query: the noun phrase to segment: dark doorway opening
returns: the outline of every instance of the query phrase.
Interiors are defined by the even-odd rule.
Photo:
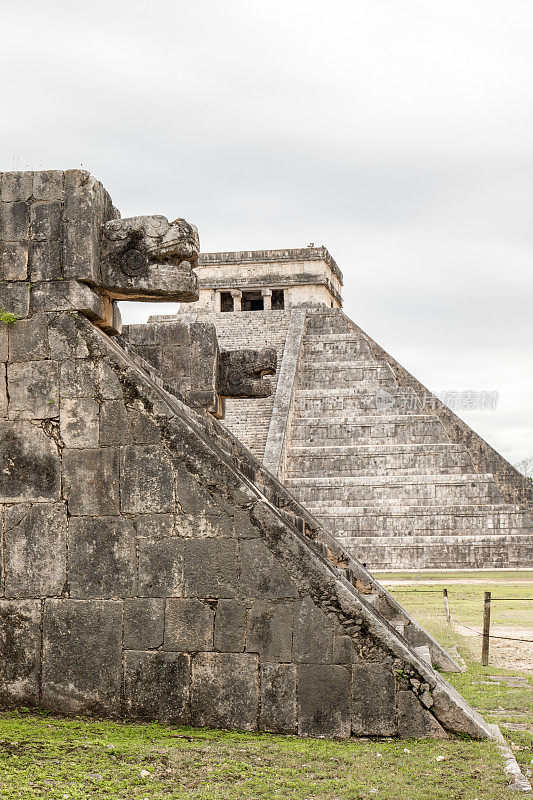
[[[273,290],[272,293],[272,306],[271,306],[273,310],[284,310],[284,290]]]
[[[248,291],[242,293],[242,298],[241,307],[242,311],[249,311],[264,310],[264,305],[263,298],[260,291]]]
[[[220,308],[221,312],[232,312],[234,309],[234,305],[233,298],[230,292],[220,292],[220,304],[221,302]]]

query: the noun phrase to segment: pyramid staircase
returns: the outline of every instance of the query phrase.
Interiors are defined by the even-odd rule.
[[[479,473],[466,446],[451,441],[439,416],[430,408],[423,408],[413,389],[399,385],[392,367],[380,353],[377,357],[371,341],[340,311],[308,311],[293,402],[283,478],[285,484],[355,558],[375,568],[508,567],[523,565],[525,556],[533,556],[533,520],[524,505],[506,502],[492,475]]]

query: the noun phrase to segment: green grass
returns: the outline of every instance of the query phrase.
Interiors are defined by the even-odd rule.
[[[501,800],[506,784],[500,755],[494,744],[488,742],[456,741],[433,741],[355,740],[347,742],[302,739],[264,734],[246,734],[189,729],[155,724],[145,725],[40,717],[33,714],[5,714],[0,717],[0,797],[5,798],[80,798],[156,800],[160,798],[222,799],[345,800],[368,800],[375,797],[390,800],[435,800],[443,798]],[[435,761],[442,754],[444,761]]]
[[[494,743],[459,740],[444,741],[359,740],[343,741],[315,740],[271,735],[201,730],[158,724],[126,724],[77,718],[72,720],[32,712],[0,714],[0,799],[47,798],[53,800],[97,798],[101,800],[158,800],[165,798],[200,800],[331,800],[492,800],[510,798],[500,753]],[[449,579],[458,575],[437,573],[438,586],[415,585],[413,573],[405,575],[405,585],[390,587],[398,598],[442,644],[457,651],[468,664],[467,672],[445,676],[488,721],[496,721],[525,771],[533,758],[533,677],[523,670],[480,667],[479,638],[467,638],[445,625],[441,588],[448,583],[452,616],[465,623],[480,624],[484,584],[465,583],[449,585]],[[533,605],[520,602],[519,597],[533,597],[532,587],[518,585],[515,573],[506,573],[506,585],[496,586],[488,573],[476,573],[476,578],[485,577],[495,596],[514,598],[494,611],[504,625],[528,625]],[[416,591],[422,588],[437,588],[437,593]]]

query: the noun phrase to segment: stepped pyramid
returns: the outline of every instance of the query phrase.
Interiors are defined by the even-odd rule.
[[[473,568],[528,566],[533,562],[533,493],[523,476],[364,333],[341,310],[342,274],[326,249],[313,247],[298,250],[254,251],[202,254],[199,267],[200,302],[182,307],[177,317],[152,317],[153,322],[185,319],[214,323],[222,346],[276,347],[280,366],[274,396],[260,400],[227,400],[225,424],[276,475],[354,557],[373,568]]]

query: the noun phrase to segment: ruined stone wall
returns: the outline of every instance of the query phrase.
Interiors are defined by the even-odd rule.
[[[205,412],[195,412],[162,387],[164,383],[75,307],[76,293],[67,292],[68,309],[55,309],[59,289],[52,285],[39,292],[39,306],[22,307],[13,325],[1,323],[0,460],[0,708],[35,705],[63,713],[86,713],[241,729],[346,737],[353,734],[445,737],[454,734],[490,737],[486,725],[377,608],[383,597],[367,597],[329,557],[329,547],[314,543],[255,483],[245,454],[226,446],[222,425]],[[194,282],[180,273],[184,294],[194,292]],[[95,278],[94,288],[103,306],[107,296]],[[164,261],[163,284],[168,288],[171,270]],[[95,264],[81,264],[94,275]]]

